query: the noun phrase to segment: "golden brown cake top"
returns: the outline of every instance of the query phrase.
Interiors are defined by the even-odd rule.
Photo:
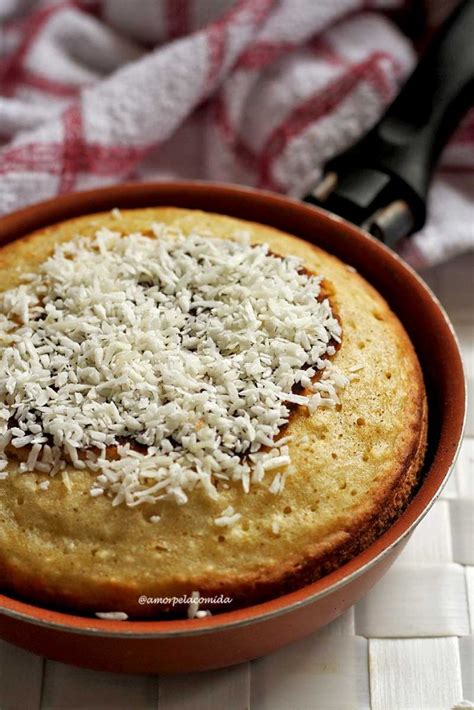
[[[36,272],[58,244],[68,242],[78,234],[92,239],[99,228],[107,227],[125,234],[148,230],[155,220],[188,234],[192,232],[228,240],[247,230],[252,244],[268,244],[272,254],[299,258],[308,271],[324,278],[330,289],[330,302],[343,330],[342,345],[330,360],[350,383],[339,395],[340,403],[331,407],[295,407],[284,431],[291,472],[277,495],[266,485],[253,485],[246,493],[241,480],[219,487],[219,498],[213,499],[203,487],[195,487],[187,505],[177,506],[174,500],[149,501],[135,507],[111,506],[108,496],[91,497],[90,490],[96,485],[97,471],[75,469],[69,462],[61,475],[51,477],[45,472],[20,472],[18,460],[8,463],[9,477],[0,484],[0,570],[18,592],[27,587],[31,596],[94,611],[119,610],[144,613],[135,602],[140,593],[155,596],[181,592],[227,590],[242,601],[272,586],[281,590],[309,560],[319,560],[321,570],[328,555],[356,540],[369,521],[389,515],[406,501],[419,469],[426,432],[425,396],[421,373],[413,348],[399,321],[382,298],[353,269],[304,241],[265,226],[217,215],[169,208],[124,211],[120,216],[92,215],[55,225],[0,250],[0,282],[4,291],[18,286],[25,272]],[[233,514],[223,515],[229,508],[241,516],[235,521]],[[37,489],[48,482],[47,490]]]

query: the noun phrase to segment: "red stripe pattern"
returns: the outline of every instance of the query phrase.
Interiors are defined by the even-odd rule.
[[[190,0],[166,0],[164,6],[167,28],[167,35],[170,40],[172,40],[185,35],[191,30],[191,5]]]
[[[363,62],[349,66],[340,76],[295,105],[282,122],[271,132],[261,150],[257,153],[252,149],[233,127],[222,96],[215,100],[213,107],[215,124],[223,140],[233,152],[236,158],[242,162],[248,170],[254,171],[258,175],[257,186],[284,192],[285,186],[280,184],[272,175],[272,169],[275,162],[290,142],[300,135],[304,130],[335,111],[340,104],[352,94],[361,82],[368,83],[384,103],[389,101],[393,94],[393,88],[381,66],[381,61],[393,63],[391,57],[384,52],[376,52]],[[340,60],[335,53],[331,52],[331,64],[341,64]],[[324,47],[325,54],[330,50]]]
[[[204,94],[207,96],[214,88],[223,67],[226,54],[226,47],[228,36],[234,24],[238,27],[242,15],[249,14],[253,26],[258,27],[269,11],[275,3],[275,0],[237,0],[234,6],[219,19],[212,23],[209,27],[207,32],[208,54],[208,71],[205,84]],[[237,64],[240,58],[236,56]]]
[[[77,175],[84,169],[85,165],[84,161],[85,155],[85,143],[83,135],[83,125],[80,105],[74,105],[64,112],[62,119],[64,132],[61,177],[59,188],[60,194],[72,191],[75,185]]]
[[[295,107],[286,120],[273,131],[266,143],[260,157],[260,176],[259,185],[270,189],[275,187],[272,179],[271,168],[274,162],[287,146],[289,142],[302,133],[307,127],[332,113],[354,90],[362,80],[368,81],[372,87],[384,95],[384,98],[390,98],[383,74],[379,70],[380,54],[375,54],[365,62],[355,65],[328,86],[311,96]]]
[[[24,76],[28,74],[24,66],[25,61],[33,46],[51,18],[61,11],[66,7],[70,7],[71,3],[67,1],[44,7],[40,9],[31,15],[24,24],[23,29],[22,38],[16,50],[8,59],[4,65],[0,77],[0,85],[2,88],[2,94],[8,96],[14,94],[16,87],[24,81]]]
[[[0,136],[10,136],[13,113],[28,111],[28,99],[52,109],[51,117],[0,146],[0,213],[38,198],[37,185],[44,185],[40,196],[52,196],[87,186],[133,178],[170,176],[169,155],[176,155],[177,175],[231,181],[243,181],[284,192],[305,179],[305,161],[296,158],[308,135],[318,135],[319,127],[332,120],[332,152],[347,143],[349,133],[353,140],[380,114],[413,62],[411,51],[399,33],[385,18],[360,13],[360,0],[343,3],[344,7],[307,0],[236,0],[224,14],[220,0],[208,0],[207,12],[215,18],[206,26],[194,31],[193,24],[199,16],[194,0],[143,0],[161,2],[160,15],[164,26],[157,29],[156,43],[150,42],[150,29],[136,9],[124,14],[123,3],[109,3],[107,20],[102,17],[102,5],[81,0],[64,0],[33,11],[26,17],[6,23],[5,35],[13,48],[0,62],[0,92],[8,111],[0,111]],[[462,166],[466,170],[466,156],[472,151],[474,167],[474,121],[466,122],[459,137],[465,147]],[[338,116],[343,105],[351,112],[350,126],[340,123]],[[201,148],[202,164],[196,165],[196,150],[188,150],[189,141]],[[313,139],[309,147],[317,165],[319,147]],[[103,65],[92,55],[104,46]],[[56,53],[64,46],[65,56],[58,62]],[[91,52],[85,26],[95,52]],[[160,165],[166,154],[166,168]]]

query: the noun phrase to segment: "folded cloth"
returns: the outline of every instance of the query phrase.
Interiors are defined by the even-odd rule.
[[[409,42],[382,12],[387,0],[142,0],[63,1],[6,0],[0,9],[4,14],[0,62],[0,214],[62,193],[130,180],[192,178],[241,183],[300,196],[315,182],[327,160],[350,145],[374,123],[396,92],[416,60]],[[435,180],[429,219],[425,228],[403,247],[403,255],[418,266],[437,262],[474,245],[474,116],[467,120],[446,152],[444,167]]]

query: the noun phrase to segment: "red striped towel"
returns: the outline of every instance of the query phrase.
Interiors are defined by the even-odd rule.
[[[58,1],[3,0],[4,21],[0,62],[0,214],[66,192],[133,179],[196,178],[243,183],[301,196],[316,180],[325,161],[348,146],[374,123],[414,64],[414,54],[407,39],[381,12],[385,0],[142,0]],[[474,120],[467,121],[445,154],[445,168],[435,181],[429,223],[411,242],[404,254],[417,265],[434,263],[473,245]]]

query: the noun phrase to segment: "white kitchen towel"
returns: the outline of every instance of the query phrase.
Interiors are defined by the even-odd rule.
[[[64,1],[0,0],[0,15],[3,19],[0,52],[0,214],[62,193],[130,180],[192,178],[242,183],[300,196],[313,184],[327,160],[351,144],[372,125],[393,97],[416,60],[409,42],[383,12],[387,0],[135,0]],[[474,245],[474,118],[467,119],[445,153],[442,169],[435,180],[427,225],[404,249],[403,254],[417,266],[435,263]]]

